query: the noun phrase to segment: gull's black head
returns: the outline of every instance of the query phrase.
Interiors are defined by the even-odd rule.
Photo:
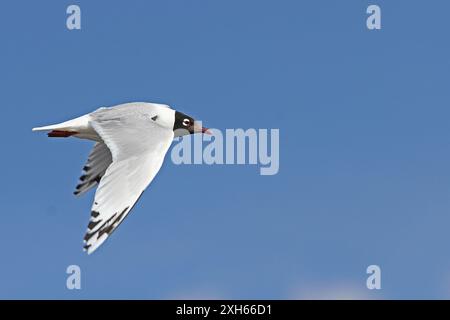
[[[175,132],[175,136],[180,136],[189,134],[200,133],[209,133],[207,128],[202,127],[202,126],[191,117],[177,111],[175,111],[175,118],[173,130]]]

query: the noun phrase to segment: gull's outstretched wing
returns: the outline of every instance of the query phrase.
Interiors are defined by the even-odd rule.
[[[91,125],[102,139],[111,152],[112,162],[101,179],[95,195],[95,199],[91,211],[91,217],[86,234],[84,238],[85,244],[84,249],[90,254],[98,248],[118,226],[128,214],[143,192],[153,179],[159,170],[174,136],[173,132],[154,123],[147,115],[136,112],[122,112],[109,109],[103,109],[92,114]]]
[[[112,156],[110,151],[106,144],[102,142],[97,142],[94,146],[83,169],[83,172],[79,182],[74,192],[75,195],[82,195],[98,183],[100,182],[100,180],[105,173],[108,167],[112,162]]]

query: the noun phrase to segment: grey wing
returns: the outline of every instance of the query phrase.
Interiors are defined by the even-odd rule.
[[[102,142],[97,142],[94,146],[88,157],[88,160],[83,168],[83,172],[80,178],[80,180],[74,192],[75,195],[82,195],[97,184],[105,173],[108,167],[112,162],[112,156],[110,151],[106,144]]]
[[[111,152],[112,162],[101,179],[95,195],[94,203],[91,210],[91,217],[84,240],[85,244],[84,248],[89,254],[96,250],[116,229],[129,213],[143,192],[153,179],[161,167],[166,153],[173,139],[173,131],[162,128],[138,114],[128,114],[123,116],[115,114],[111,117],[104,113],[94,119],[91,124]]]

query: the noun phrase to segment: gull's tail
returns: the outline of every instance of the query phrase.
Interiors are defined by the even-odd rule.
[[[32,131],[48,131],[48,137],[68,137],[77,134],[88,126],[88,114],[80,117],[64,122],[57,124],[33,128]]]

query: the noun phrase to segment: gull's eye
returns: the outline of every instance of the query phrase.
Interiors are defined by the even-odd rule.
[[[188,126],[192,123],[191,122],[190,120],[186,118],[186,119],[183,120],[182,124],[187,127]]]

